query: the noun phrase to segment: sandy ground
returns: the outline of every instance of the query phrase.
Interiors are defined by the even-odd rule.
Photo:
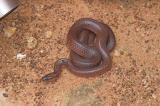
[[[31,0],[21,0],[21,5],[11,14],[0,21],[0,106],[160,106],[160,0]],[[61,76],[56,83],[50,82],[48,83],[40,82],[40,78],[44,75],[52,71],[53,63],[59,58],[68,57],[69,51],[66,45],[66,36],[71,25],[78,19],[83,17],[90,17],[102,21],[110,26],[116,35],[117,45],[112,54],[113,62],[112,70],[100,76],[89,78],[84,78],[76,76],[70,73],[68,69],[64,68]]]

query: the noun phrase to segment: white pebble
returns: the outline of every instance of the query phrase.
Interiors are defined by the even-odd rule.
[[[52,31],[47,31],[45,34],[46,39],[47,38],[51,38],[52,36]]]
[[[26,58],[26,54],[18,53],[17,52],[16,59],[18,60],[22,60],[22,59]]]
[[[120,56],[120,52],[117,50],[114,51],[114,56],[119,57]]]
[[[32,49],[33,49],[37,46],[38,42],[36,38],[32,37],[27,37],[27,48]]]

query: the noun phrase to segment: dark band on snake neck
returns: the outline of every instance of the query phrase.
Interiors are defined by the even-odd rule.
[[[70,58],[68,59],[60,59],[55,62],[54,67],[54,72],[48,74],[41,79],[44,80],[49,80],[59,76],[62,70],[62,65],[64,65],[68,67],[72,73],[79,75],[90,75],[105,72],[111,69],[111,58],[109,54],[114,48],[116,43],[114,34],[110,27],[107,25],[90,18],[82,18],[75,22],[70,29],[67,38],[68,44],[71,51],[70,54]]]

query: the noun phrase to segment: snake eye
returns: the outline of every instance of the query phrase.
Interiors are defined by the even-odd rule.
[[[66,62],[62,59],[61,62],[62,63]]]

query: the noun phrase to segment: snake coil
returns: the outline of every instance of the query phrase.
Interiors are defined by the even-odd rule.
[[[70,54],[70,59],[67,59],[63,58],[56,61],[54,65],[54,72],[53,72],[42,77],[42,80],[49,80],[59,76],[61,72],[62,65],[66,65],[70,70],[74,74],[87,76],[94,75],[96,74],[105,72],[111,69],[111,58],[109,54],[114,48],[116,43],[115,38],[115,36],[113,32],[109,26],[105,24],[90,18],[82,18],[75,22],[70,29],[67,37],[68,45],[71,51]]]

